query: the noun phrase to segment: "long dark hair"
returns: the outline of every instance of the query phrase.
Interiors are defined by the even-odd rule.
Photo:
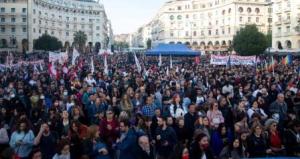
[[[17,123],[16,131],[19,133],[21,132],[20,127],[23,122],[24,124],[25,122],[26,126],[24,130],[25,133],[28,133],[30,129],[29,128],[29,121],[26,119],[20,119]]]

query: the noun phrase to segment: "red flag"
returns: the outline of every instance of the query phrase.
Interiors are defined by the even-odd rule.
[[[198,64],[200,63],[200,58],[201,57],[197,56],[195,58],[195,63]]]

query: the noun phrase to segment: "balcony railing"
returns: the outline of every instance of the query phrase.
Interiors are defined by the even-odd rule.
[[[275,25],[281,25],[283,23],[281,21],[277,21],[276,23],[275,21]]]
[[[285,19],[284,18],[283,23],[288,24],[292,23],[291,22],[291,20],[289,19]]]

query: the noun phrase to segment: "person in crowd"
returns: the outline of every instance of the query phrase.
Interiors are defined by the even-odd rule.
[[[195,123],[198,118],[198,116],[196,110],[196,105],[192,103],[188,106],[188,113],[184,115],[184,126],[187,131],[188,140],[191,141],[192,139],[193,133],[195,129]]]
[[[70,128],[68,134],[68,138],[70,142],[70,148],[71,158],[73,159],[80,158],[82,154],[82,142],[84,138],[85,140],[87,133],[87,127],[79,122],[80,121],[74,121],[70,124]]]
[[[223,148],[219,156],[220,159],[230,159],[228,158],[236,159],[240,159],[245,157],[243,153],[241,144],[239,139],[237,138],[233,140],[234,141],[228,144],[228,145]]]
[[[249,118],[252,118],[252,115],[255,113],[260,115],[260,119],[265,120],[269,117],[268,116],[264,111],[262,108],[259,108],[259,104],[258,101],[254,101],[251,108],[249,109],[248,109],[247,113]]]
[[[198,120],[195,122],[195,129],[202,132],[207,135],[210,140],[211,129],[209,123],[210,125],[209,120],[206,116],[202,117],[204,116],[199,116]]]
[[[136,159],[155,159],[154,149],[153,148],[151,144],[150,143],[149,137],[147,136],[140,136],[138,139],[138,147],[136,153]]]
[[[104,120],[101,121],[100,126],[100,130],[101,134],[100,135],[101,137],[105,142],[109,148],[110,149],[112,148],[113,142],[114,144],[117,139],[119,134],[119,122],[115,117],[113,110],[110,107],[106,112]]]
[[[154,104],[151,96],[148,96],[146,100],[146,105],[143,106],[141,110],[143,115],[144,116],[149,117],[153,117],[155,115],[155,111],[156,107],[155,104]]]
[[[34,143],[34,138],[35,138],[34,134],[32,130],[30,130],[29,123],[30,122],[26,119],[21,119],[18,122],[16,131],[13,132],[11,136],[9,144],[11,148],[13,148],[16,154],[21,158],[27,158],[32,150]]]
[[[191,146],[189,154],[189,159],[204,159],[202,158],[211,159],[215,159],[215,158],[210,148],[210,142],[208,138],[205,134],[201,133],[199,134],[198,134],[192,143]]]
[[[109,152],[107,147],[105,143],[101,140],[100,135],[99,127],[95,125],[91,125],[93,126],[88,127],[87,137],[83,142],[83,156],[86,157],[98,159],[110,159]]]
[[[247,144],[249,155],[249,157],[253,158],[258,157],[266,157],[267,155],[272,153],[272,150],[268,147],[267,142],[263,134],[263,127],[259,124],[255,124],[257,125],[253,125],[252,129],[252,133],[251,134],[248,138]]]
[[[55,152],[54,149],[48,147],[56,147],[56,145],[58,142],[58,134],[55,132],[50,130],[50,129],[47,123],[43,123],[40,127],[40,131],[39,132],[34,140],[34,145],[38,145],[42,154],[43,159],[50,159],[54,156]]]
[[[277,131],[277,126],[278,122],[276,120],[272,119],[268,119],[265,123],[266,130],[267,145],[269,146],[272,151],[271,155],[274,156],[280,156],[284,155],[284,147],[282,137],[278,130]]]
[[[284,100],[284,94],[280,93],[277,96],[276,102],[275,100],[271,105],[270,104],[269,111],[271,115],[278,114],[279,116],[279,125],[278,125],[281,130],[283,129],[283,124],[284,122],[287,118],[287,105],[285,101]],[[270,91],[274,93],[272,94],[276,94],[274,89],[273,89]],[[271,86],[274,87],[274,86],[275,85]]]
[[[58,144],[56,148],[57,148],[57,152],[56,153],[53,157],[52,159],[71,159],[70,148],[70,144],[68,140],[66,139],[62,139]]]
[[[121,107],[122,111],[126,111],[129,115],[130,117],[133,110],[133,107],[130,97],[126,94],[124,94],[121,101]]]
[[[1,152],[10,145],[8,145],[9,141],[9,138],[7,129],[4,127],[5,121],[0,121],[0,152]]]
[[[34,148],[36,149],[33,149],[29,156],[29,159],[43,159],[43,157],[42,153],[39,148]],[[50,158],[52,159],[52,157]]]
[[[116,144],[116,149],[120,151],[119,158],[120,159],[134,159],[136,158],[136,154],[135,153],[137,145],[136,146],[137,137],[133,129],[131,127],[130,129],[130,124],[128,120],[123,120],[125,121],[120,121],[120,126],[121,136],[117,139]]]
[[[173,99],[172,103],[169,108],[169,112],[173,118],[176,118],[182,116],[180,117],[184,116],[186,111],[184,109],[181,103],[181,99],[179,94],[175,94],[173,97]]]
[[[290,125],[290,126],[285,133],[286,144],[286,152],[288,156],[298,156],[299,158],[300,154],[300,121],[298,120],[294,120]]]
[[[224,118],[221,111],[218,108],[218,103],[215,102],[211,104],[210,108],[207,112],[207,116],[210,122],[210,125],[214,128],[218,128],[221,123],[224,123]]]
[[[167,119],[164,117],[159,117],[158,120],[158,126],[155,133],[155,140],[157,151],[157,158],[162,159],[167,159],[171,158],[174,152],[175,145],[177,144],[177,137],[175,132],[173,128],[167,125]]]

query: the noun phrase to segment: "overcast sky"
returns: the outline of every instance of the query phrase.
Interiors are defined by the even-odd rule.
[[[107,14],[112,23],[114,34],[129,33],[131,33],[135,31],[141,26],[149,22],[155,15],[159,9],[163,4],[166,0],[101,0],[104,5]]]

